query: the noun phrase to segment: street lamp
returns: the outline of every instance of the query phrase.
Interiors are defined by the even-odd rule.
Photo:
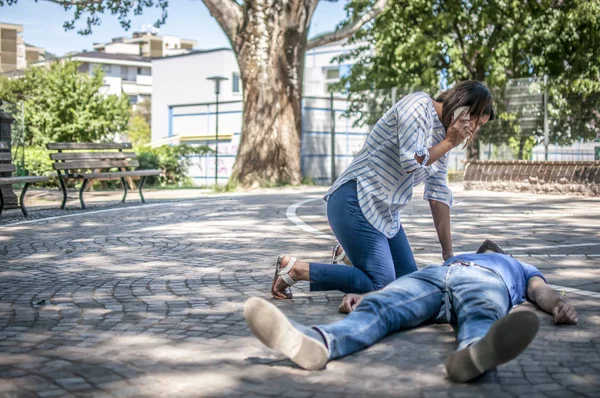
[[[215,160],[215,188],[218,184],[218,144],[219,136],[218,138],[219,130],[219,98],[221,81],[227,80],[229,79],[221,76],[213,76],[206,79],[211,80],[215,83],[216,107],[216,137]]]

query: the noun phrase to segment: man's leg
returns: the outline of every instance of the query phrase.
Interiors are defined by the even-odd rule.
[[[390,333],[417,326],[437,316],[440,312],[443,302],[443,281],[448,267],[432,266],[405,276],[396,280],[382,290],[367,295],[361,302],[356,309],[343,320],[332,324],[315,326],[314,329],[318,330],[325,338],[329,351],[329,358],[334,359],[346,356],[372,345]]]
[[[416,326],[438,315],[442,304],[442,290],[446,267],[431,267],[396,280],[381,291],[369,294],[351,314],[343,320],[329,325],[310,327],[292,322],[274,305],[260,298],[250,298],[244,306],[244,316],[249,327],[261,342],[285,355],[304,369],[315,370],[322,368],[328,360],[348,355],[373,344],[389,333]]]
[[[451,301],[457,322],[457,336],[458,348],[456,352],[450,355],[446,362],[446,367],[449,376],[453,381],[466,382],[503,363],[510,361],[520,354],[530,344],[538,330],[539,324],[537,316],[531,312],[519,312],[506,315],[510,307],[510,299],[508,291],[501,278],[492,272],[478,267],[454,266],[455,272],[451,272],[448,282],[451,295]]]

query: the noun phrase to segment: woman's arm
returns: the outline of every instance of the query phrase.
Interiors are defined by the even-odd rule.
[[[438,236],[439,241],[441,245],[443,257],[445,261],[454,256],[453,252],[450,222],[450,208],[447,204],[434,200],[429,200],[431,210],[434,223]]]
[[[428,148],[429,158],[426,163],[426,167],[430,165],[439,159],[452,149],[454,148],[449,140],[444,140],[430,148]],[[414,157],[419,164],[423,164],[423,160],[425,159],[425,156],[420,156],[415,153]]]

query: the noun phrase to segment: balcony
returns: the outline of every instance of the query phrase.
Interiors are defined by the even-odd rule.
[[[141,86],[152,86],[152,76],[150,75],[137,75],[136,80],[137,84]]]

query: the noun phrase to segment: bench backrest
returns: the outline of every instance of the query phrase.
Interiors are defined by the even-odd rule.
[[[8,149],[9,147],[8,143],[4,141],[0,141],[0,173],[5,173],[12,172],[16,171],[16,167],[12,163],[12,157],[11,153]]]
[[[131,143],[52,143],[47,145],[48,150],[57,150],[58,152],[50,154],[50,159],[54,160],[53,168],[59,172],[63,171],[67,174],[69,170],[96,169],[104,169],[119,168],[119,169],[139,167],[139,163],[134,152],[130,151],[126,152],[122,151],[133,148]]]

